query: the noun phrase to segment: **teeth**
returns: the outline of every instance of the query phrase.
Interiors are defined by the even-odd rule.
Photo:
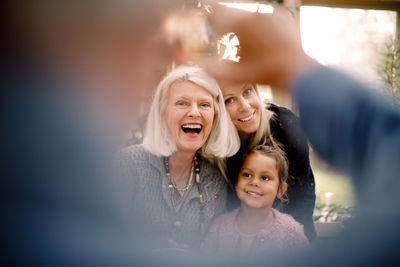
[[[247,192],[247,194],[255,196],[260,196],[262,195],[254,192]]]
[[[201,125],[195,124],[185,124],[181,126],[185,128],[196,129],[201,129],[202,127]]]
[[[245,118],[241,119],[239,119],[239,121],[244,122],[246,122],[252,119],[254,115],[254,113],[251,114],[251,115]]]

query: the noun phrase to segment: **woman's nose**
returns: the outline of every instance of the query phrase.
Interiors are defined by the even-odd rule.
[[[249,109],[250,108],[250,104],[248,102],[245,98],[241,97],[239,100],[240,107],[240,111],[245,111]]]
[[[200,115],[197,105],[198,104],[195,104],[191,105],[188,115],[190,117],[199,117]]]

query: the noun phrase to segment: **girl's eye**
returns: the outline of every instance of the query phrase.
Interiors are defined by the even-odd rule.
[[[232,103],[233,103],[233,98],[227,98],[225,101],[225,103],[226,105]]]
[[[262,176],[261,179],[265,181],[269,181],[270,179],[270,178],[266,176]]]
[[[251,174],[245,172],[241,174],[243,175],[241,176],[248,178],[252,177],[251,176]]]

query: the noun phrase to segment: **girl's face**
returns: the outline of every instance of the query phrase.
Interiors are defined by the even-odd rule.
[[[178,151],[195,152],[203,146],[207,139],[212,128],[214,117],[214,103],[212,95],[205,89],[191,82],[177,81],[172,84],[169,90],[168,102],[165,112],[165,117],[168,128],[176,143]]]
[[[235,84],[231,84],[221,83],[221,89],[224,96],[225,105],[233,123],[240,134],[243,135],[250,134],[256,132],[260,124],[261,110],[261,102],[259,97],[254,87],[250,84],[241,85]]]
[[[280,198],[286,192],[287,184],[285,183],[279,187],[280,183],[276,161],[274,158],[258,153],[251,153],[246,158],[240,171],[236,188],[236,193],[242,204],[242,208],[258,208],[256,209],[272,208],[275,198]]]

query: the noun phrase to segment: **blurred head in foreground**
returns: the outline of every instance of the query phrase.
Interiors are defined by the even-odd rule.
[[[65,88],[78,91],[83,90],[106,102],[113,103],[121,110],[130,111],[131,115],[136,113],[135,109],[145,93],[146,94],[170,60],[170,51],[166,45],[160,33],[161,22],[178,1],[163,1],[159,0],[133,1],[120,0],[114,1],[96,1],[92,0],[74,1],[56,1],[40,0],[35,2],[25,1],[9,1],[2,5],[2,11],[3,31],[6,59],[3,63],[10,73],[40,77],[41,80],[62,82],[64,86],[60,86],[56,89]]]
[[[158,81],[157,75],[169,61],[169,52],[157,31],[164,17],[174,5],[176,1],[148,0],[144,1],[106,0],[58,1],[41,0],[37,1],[7,1],[1,4],[2,66],[6,96],[1,99],[1,116],[0,157],[5,166],[1,171],[1,212],[3,216],[1,234],[3,247],[7,247],[3,260],[16,263],[69,264],[120,262],[124,259],[137,257],[130,232],[133,227],[124,210],[129,194],[125,192],[123,182],[110,173],[111,160],[106,135],[108,118],[104,118],[104,114],[119,120],[121,114],[130,119],[134,118],[143,93],[147,93],[153,81]],[[94,117],[86,113],[93,104],[96,112]]]

